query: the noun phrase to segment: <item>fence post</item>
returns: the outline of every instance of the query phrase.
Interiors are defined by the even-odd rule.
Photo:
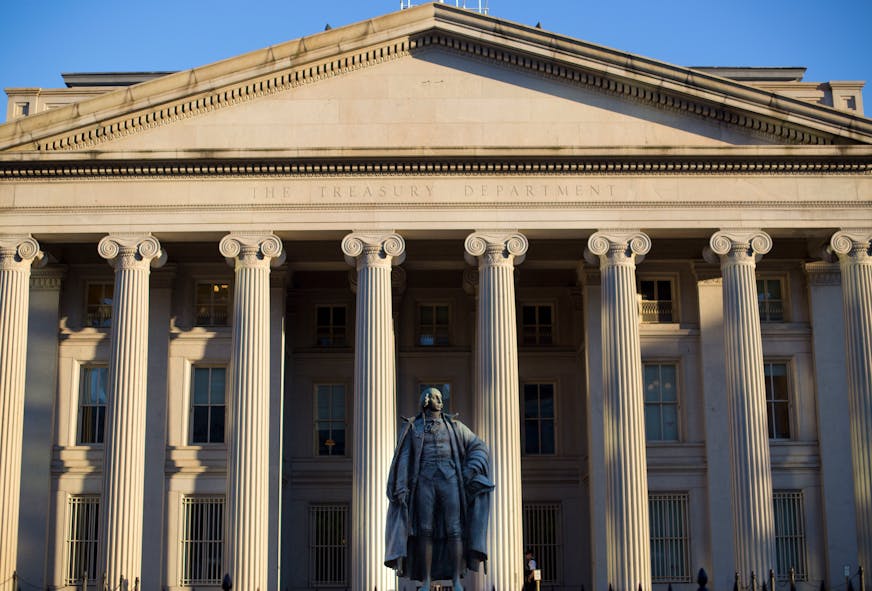
[[[864,575],[864,571],[862,566],[858,566],[859,583],[859,587],[860,591],[865,591]]]
[[[751,591],[757,591],[757,583],[756,574],[753,570],[751,573]]]
[[[795,571],[794,567],[791,567],[789,571],[790,591],[796,591],[795,580]]]
[[[739,591],[739,574],[737,570],[734,574],[734,582],[733,591]]]
[[[12,578],[12,587],[13,591],[18,591],[18,586],[17,581],[18,579],[17,570],[13,571]]]
[[[769,568],[769,587],[770,591],[774,591],[775,589],[775,575],[773,569]]]
[[[82,591],[87,591],[88,587],[88,580],[87,571],[83,571],[82,578]]]

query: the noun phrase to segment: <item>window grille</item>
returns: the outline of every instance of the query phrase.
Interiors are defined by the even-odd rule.
[[[675,364],[643,364],[646,437],[646,441],[679,441],[678,419],[677,373]]]
[[[649,515],[651,550],[652,582],[657,583],[691,582],[691,576],[688,534],[688,494],[649,494]]]
[[[82,584],[84,575],[90,581],[95,581],[97,576],[97,563],[99,520],[99,497],[93,495],[69,496],[68,503],[68,511],[69,519],[66,539],[67,557],[65,584],[70,585]]]
[[[523,528],[524,548],[532,550],[533,555],[542,574],[542,583],[555,584],[559,583],[562,573],[562,512],[560,503],[524,503],[523,508]]]
[[[78,444],[101,444],[104,440],[108,384],[108,368],[104,366],[82,366],[80,372],[78,438]]]
[[[764,372],[768,431],[770,439],[787,439],[791,438],[790,425],[790,411],[788,368],[787,364],[781,363],[764,363]]]
[[[784,312],[783,287],[781,279],[757,279],[756,284],[759,312],[761,322],[780,322],[784,321]]]
[[[225,436],[225,407],[226,385],[226,367],[194,367],[193,388],[191,399],[191,444],[216,443],[223,443]]]
[[[522,306],[522,344],[527,345],[550,345],[553,341],[553,328],[554,324],[553,317],[553,306],[549,304],[531,304]]]
[[[219,585],[222,578],[222,567],[224,544],[224,498],[220,496],[191,496],[182,498],[181,565],[180,585]]]
[[[451,406],[451,400],[452,388],[450,383],[418,383],[418,399],[415,401],[417,409],[417,404],[420,399],[421,394],[428,388],[436,388],[442,393],[443,401],[443,412],[450,412]]]
[[[643,323],[670,323],[674,321],[673,295],[672,281],[668,279],[662,280],[640,280],[641,306],[641,319]]]
[[[776,574],[779,580],[788,580],[790,569],[793,568],[797,580],[807,580],[806,549],[803,504],[803,496],[801,491],[774,491],[774,510],[776,557]]]
[[[418,344],[422,346],[444,346],[449,345],[449,306],[440,304],[419,304],[418,309]]]
[[[347,585],[348,548],[347,543],[347,525],[348,507],[344,505],[311,505],[309,513],[310,527],[309,547],[310,551],[310,584],[314,587],[343,587]]]
[[[316,306],[316,339],[318,347],[343,347],[347,346],[347,311],[345,305],[326,305],[322,306]]]
[[[86,290],[86,298],[85,325],[93,327],[107,327],[111,326],[111,322],[114,288],[114,283],[110,282],[94,282],[88,284]]]
[[[344,456],[346,452],[346,417],[345,384],[316,384],[316,408],[315,427],[317,439],[317,454],[323,456]]]
[[[555,386],[551,383],[529,383],[523,385],[523,429],[524,453],[528,455],[546,455],[555,453],[555,407],[554,394]]]
[[[224,326],[228,325],[230,298],[229,284],[224,282],[198,282],[196,286],[196,312],[195,325],[200,326]]]

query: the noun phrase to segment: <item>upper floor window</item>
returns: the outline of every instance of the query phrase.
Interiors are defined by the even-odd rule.
[[[524,453],[528,455],[543,455],[555,453],[555,409],[554,392],[555,388],[553,383],[528,383],[523,385],[523,411]]]
[[[769,439],[787,439],[791,438],[790,427],[790,409],[788,367],[786,363],[768,363],[764,364],[764,372]]]
[[[310,532],[309,538],[310,571],[309,578],[311,587],[347,587],[348,551],[348,505],[312,504],[309,509]]]
[[[104,439],[108,384],[108,368],[104,366],[82,366],[80,370],[80,378],[78,419],[78,444],[102,444]]]
[[[445,304],[431,304],[419,304],[417,309],[418,315],[417,329],[418,337],[417,341],[420,346],[444,346],[449,345],[449,328],[450,324],[449,315],[449,306]]]
[[[678,401],[676,380],[677,376],[676,366],[671,364],[644,364],[643,371],[643,382],[645,406],[645,414],[646,436],[647,441],[678,441],[679,437],[678,424]]]
[[[651,557],[651,573],[653,583],[691,582],[688,530],[688,494],[677,494],[649,493],[649,526]]]
[[[756,279],[756,287],[758,300],[759,314],[761,322],[781,322],[785,320],[784,312],[783,283],[781,279],[775,278]]]
[[[112,311],[114,288],[114,282],[92,282],[87,284],[86,290],[85,325],[93,327],[107,327],[111,326]]]
[[[347,346],[347,310],[345,305],[320,305],[316,307],[316,341],[318,346],[323,347],[342,347]]]
[[[807,580],[808,576],[806,562],[806,546],[803,507],[803,496],[801,491],[776,491],[774,493],[774,515],[776,558],[776,573],[779,579],[784,580],[788,579],[791,568],[797,580]]]
[[[317,384],[315,388],[316,402],[316,418],[317,454],[323,456],[344,456],[346,452],[346,388],[344,384]]]
[[[226,369],[222,367],[194,367],[193,384],[191,400],[191,444],[223,443],[225,436],[225,407],[226,385]]]
[[[562,570],[562,540],[561,531],[562,519],[560,503],[524,503],[523,508],[523,536],[524,548],[531,550],[542,576],[541,583],[556,584],[560,581]]]
[[[182,529],[180,539],[181,546],[180,561],[181,566],[180,585],[186,586],[201,585],[217,585],[221,583],[224,542],[223,518],[224,514],[224,496],[187,496],[182,498]]]
[[[66,585],[74,586],[82,583],[85,576],[89,581],[96,582],[97,570],[98,539],[100,499],[95,495],[77,495],[69,497],[67,502],[68,518],[66,537],[66,556],[65,581]]]
[[[443,412],[450,412],[451,406],[452,387],[450,383],[437,383],[418,383],[418,401],[425,390],[429,388],[435,388],[439,390],[442,395],[443,401]]]
[[[554,312],[552,304],[524,304],[522,307],[522,320],[521,341],[523,345],[551,345],[553,340]]]
[[[205,282],[197,282],[196,289],[196,312],[195,325],[200,326],[227,326],[229,317],[230,293],[230,285],[225,282]]]
[[[647,323],[670,323],[674,321],[673,288],[672,279],[644,279],[640,282],[641,306],[641,321]]]

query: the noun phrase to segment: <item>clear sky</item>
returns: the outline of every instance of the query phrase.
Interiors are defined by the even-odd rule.
[[[326,24],[336,27],[397,10],[401,0],[204,0],[52,0],[30,1],[2,0],[0,15],[0,87],[63,87],[60,72],[181,70],[191,68],[323,30]],[[489,0],[491,15],[531,25],[541,22],[543,29],[680,65],[699,66],[808,66],[806,80],[872,80],[872,0]],[[863,89],[866,114],[872,113],[872,90]]]

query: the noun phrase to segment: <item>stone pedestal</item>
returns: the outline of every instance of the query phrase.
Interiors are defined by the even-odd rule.
[[[601,290],[603,400],[606,493],[606,530],[609,583],[615,591],[635,591],[641,583],[643,589],[650,589],[651,575],[644,407],[639,329],[639,316],[636,292],[635,269],[637,259],[650,251],[651,240],[642,232],[600,231],[592,235],[588,242],[588,257],[595,256],[600,268]]]
[[[520,426],[517,344],[514,284],[514,266],[522,262],[528,246],[526,238],[518,233],[476,232],[467,237],[465,244],[467,262],[479,268],[478,293],[476,379],[476,432],[490,447],[492,479],[496,486],[491,496],[491,511],[487,539],[489,558],[485,589],[518,590],[522,586],[523,548],[520,449]]]
[[[147,234],[113,234],[103,238],[98,245],[98,253],[113,265],[115,273],[110,349],[108,401],[104,447],[103,495],[101,501],[102,570],[110,589],[124,582],[131,590],[141,575],[146,429],[146,393],[148,337],[149,283],[150,267],[161,265],[166,258],[157,239]]]
[[[836,233],[831,240],[831,248],[839,257],[842,280],[843,303],[847,362],[851,441],[853,467],[858,546],[858,561],[868,572],[872,567],[872,352],[872,272],[872,228],[845,230]]]
[[[351,587],[353,591],[387,591],[395,588],[395,574],[384,565],[384,541],[388,503],[386,495],[388,474],[399,428],[396,413],[396,378],[395,345],[392,316],[391,267],[403,263],[405,244],[401,236],[391,233],[355,233],[346,236],[341,243],[346,261],[357,270],[353,427],[353,474],[352,521],[350,525],[352,554]]]
[[[270,266],[283,263],[282,240],[270,233],[230,233],[222,239],[219,246],[220,252],[235,268],[231,356],[228,398],[228,457],[227,474],[225,566],[237,591],[267,591],[269,552],[268,542],[269,524],[269,464],[270,422],[269,418],[270,352]]]
[[[32,263],[42,258],[38,243],[28,235],[0,235],[0,582],[8,581],[16,569],[19,517],[25,387],[25,361],[26,357],[30,275]]]
[[[724,310],[724,340],[727,394],[730,420],[731,478],[733,528],[736,568],[742,581],[748,584],[752,571],[760,581],[775,567],[773,495],[768,435],[761,332],[756,287],[755,270],[757,258],[771,250],[772,239],[762,231],[726,230],[715,233],[710,240],[710,250],[705,253],[707,260],[719,262],[721,267]]]

